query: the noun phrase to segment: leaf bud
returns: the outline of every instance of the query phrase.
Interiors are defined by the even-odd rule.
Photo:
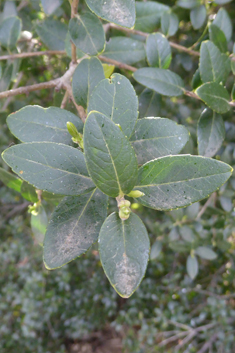
[[[131,211],[130,208],[126,207],[121,207],[123,208],[120,208],[119,212],[119,216],[122,221],[123,219],[123,221],[128,219],[130,215]]]
[[[131,204],[130,201],[126,200],[121,200],[118,205],[119,208],[130,207]]]
[[[145,195],[144,193],[138,190],[133,190],[128,194],[127,195],[127,196],[135,198],[137,198],[141,197]]]
[[[72,122],[67,122],[67,129],[69,133],[73,138],[77,138],[79,133],[78,132],[77,128],[75,126]]]

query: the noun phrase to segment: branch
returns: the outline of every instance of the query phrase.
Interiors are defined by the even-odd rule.
[[[22,71],[20,72],[19,73],[17,77],[17,79],[13,86],[13,89],[16,89],[18,87],[23,76],[23,72]],[[6,110],[12,99],[11,97],[8,97],[5,102],[1,110],[0,111],[2,111]]]
[[[71,0],[71,19],[75,17],[78,11],[78,8],[79,0]],[[76,63],[77,56],[76,55],[76,47],[74,43],[71,43],[71,49],[72,63]]]
[[[6,60],[11,59],[24,58],[37,56],[48,55],[46,56],[53,55],[62,55],[66,54],[66,51],[53,51],[47,50],[49,51],[30,52],[26,53],[19,53],[15,54],[7,55],[0,56],[0,60]]]
[[[212,336],[209,341],[206,342],[198,352],[199,353],[205,353],[212,345],[216,340],[219,333],[217,332],[213,335]]]
[[[102,61],[112,64],[119,68],[128,70],[134,72],[138,69],[134,67],[126,64],[124,63],[122,63],[113,59],[108,58],[104,56],[99,55],[98,58]]]

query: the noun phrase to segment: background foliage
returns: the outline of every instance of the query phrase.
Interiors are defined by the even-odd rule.
[[[42,267],[42,251],[33,238],[38,229],[30,226],[33,220],[27,212],[27,207],[34,198],[34,191],[25,187],[23,195],[27,197],[27,201],[18,193],[7,188],[1,183],[1,265],[0,314],[1,318],[0,337],[1,352],[67,352],[71,343],[84,339],[89,341],[94,333],[101,329],[112,328],[122,339],[124,352],[204,352],[208,351],[229,352],[234,351],[234,318],[235,314],[234,275],[234,208],[233,201],[235,185],[233,175],[229,181],[207,201],[191,205],[187,208],[165,213],[147,209],[135,203],[135,211],[141,217],[148,229],[152,245],[151,257],[145,278],[136,293],[128,300],[118,298],[105,277],[101,268],[96,245],[82,258],[51,273]],[[222,45],[219,49],[221,53],[233,51],[235,7],[232,1],[203,2],[191,1],[166,1],[163,6],[170,6],[171,11],[165,11],[161,20],[151,26],[151,17],[141,22],[141,1],[137,13],[136,29],[145,32],[160,31],[172,42],[188,48],[198,42],[193,49],[200,52],[200,58],[172,47],[163,56],[162,68],[168,68],[184,78],[185,87],[197,87],[199,78],[195,73],[203,55],[207,55],[207,48],[202,52],[201,42],[209,39],[216,45]],[[125,74],[131,81],[139,97],[140,116],[157,116],[166,117],[186,126],[192,136],[182,152],[197,155],[198,142],[207,129],[219,131],[208,146],[199,144],[199,153],[217,158],[233,166],[235,141],[234,136],[235,124],[232,108],[217,119],[219,126],[224,125],[224,131],[213,126],[213,114],[205,117],[201,114],[205,107],[204,103],[189,96],[174,98],[162,96],[147,89],[133,80],[131,71],[116,67],[115,72]],[[13,24],[21,30],[20,38],[11,37],[10,43],[5,43],[0,29],[1,56],[12,54],[16,51],[15,42],[18,52],[50,50],[65,50],[70,55],[70,42],[67,36],[67,28],[70,17],[70,5],[68,1],[42,1],[32,0],[23,2],[3,1],[0,5],[0,27],[3,20],[13,15],[21,18]],[[65,55],[51,55],[1,61],[0,92],[10,88],[48,81],[63,75],[72,59]],[[65,92],[43,89],[35,92],[1,100],[1,119],[0,142],[2,151],[15,140],[9,132],[5,123],[7,115],[29,104],[38,104],[44,107],[53,106],[60,107]],[[125,50],[122,54],[115,53],[113,59],[138,67],[146,66],[144,43],[145,38],[139,35],[121,31],[111,26],[106,34],[109,40],[104,55],[112,58],[112,51],[120,45],[120,40],[125,38],[124,46]],[[191,250],[203,246],[213,247],[213,253],[204,255],[200,250],[197,256],[198,276],[195,272],[195,264],[190,267]],[[150,65],[154,65],[156,58],[151,56],[152,42],[157,38],[148,36],[146,47]],[[226,81],[226,89],[233,94],[234,77],[231,73]],[[43,200],[43,205],[49,216],[55,204]],[[199,72],[205,83],[212,79],[207,77],[210,69]],[[71,101],[67,101],[66,109],[76,114],[76,109]],[[133,40],[135,41],[135,55],[127,55]],[[214,19],[219,10],[226,22]],[[108,213],[117,209],[111,200]],[[57,34],[56,39],[49,36],[52,27]],[[79,4],[79,11],[87,7],[82,0]],[[216,75],[222,74],[223,61]],[[221,31],[211,25],[213,19],[218,26]],[[155,103],[147,104],[152,95]],[[213,46],[216,58],[219,54]],[[223,45],[228,40],[228,49]],[[226,19],[229,13],[231,23]],[[219,76],[218,81],[223,80],[223,76]]]

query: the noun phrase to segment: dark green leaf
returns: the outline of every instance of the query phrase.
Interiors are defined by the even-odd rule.
[[[147,38],[146,45],[146,49],[147,59],[150,66],[156,67],[164,69],[167,69],[170,65],[172,57],[171,54],[171,49],[170,45],[168,41],[164,35],[160,33],[153,33],[155,34],[150,34]]]
[[[217,258],[217,254],[214,251],[207,247],[201,246],[196,249],[195,248],[195,253],[199,256],[204,259],[211,260],[215,260],[213,259]]]
[[[143,91],[139,97],[139,118],[158,116],[160,112],[161,106],[161,95],[160,95],[154,91],[146,88]]]
[[[150,244],[146,229],[139,217],[135,214],[131,213],[129,218],[127,220],[123,221],[119,218],[118,213],[112,213],[106,220],[101,228],[98,242],[101,262],[105,272],[111,284],[120,296],[128,299],[138,287],[145,273],[148,261]]]
[[[69,32],[68,31],[65,39],[65,50],[67,54],[71,59],[72,56],[71,42],[72,43],[71,37]],[[80,50],[80,49],[76,47],[76,54],[78,59],[82,58],[83,56],[84,58],[84,52]]]
[[[45,14],[50,16],[51,15],[60,7],[63,1],[64,0],[41,0],[42,6],[45,13]]]
[[[170,11],[166,11],[168,12],[164,12],[161,17],[161,29],[164,35],[165,34],[167,36],[172,36],[177,32],[179,25],[179,20],[177,15]]]
[[[197,276],[198,272],[198,262],[196,257],[194,256],[193,258],[190,254],[187,259],[186,268],[187,268],[187,272],[189,276],[192,280]]]
[[[116,124],[120,124],[120,125],[125,136],[129,138],[134,128],[138,115],[138,100],[134,89],[129,80],[125,76],[114,73],[110,79],[105,79],[100,82],[94,90],[91,96],[89,103],[88,112],[95,110],[103,114],[108,117]]]
[[[155,29],[160,23],[161,16],[165,11],[169,10],[169,6],[153,1],[148,1],[144,2],[138,1],[136,3],[136,18],[135,29],[145,32],[153,32]]]
[[[220,51],[224,53],[227,51],[228,47],[226,38],[224,32],[218,27],[214,24],[211,24],[209,28],[209,37],[212,42],[217,46]]]
[[[99,17],[107,21],[112,22],[116,24],[124,27],[133,28],[135,21],[135,0],[115,0],[109,1],[95,0],[97,1],[91,0],[86,0],[86,4],[90,9],[93,12]]]
[[[97,240],[101,226],[107,215],[107,211],[108,197],[104,195],[100,190],[94,189],[93,191],[84,195],[72,197],[65,197],[57,207],[52,215],[45,237],[44,244],[44,262],[47,269],[52,269],[60,267],[73,260],[87,251],[90,246]]]
[[[31,202],[38,202],[38,196],[36,192],[34,187],[26,182],[24,180],[21,185],[21,190],[20,190],[22,197]]]
[[[5,169],[1,168],[0,169],[0,180],[3,184],[12,189],[18,192],[20,192],[21,187],[22,183],[22,180],[17,177],[13,174],[6,171]]]
[[[159,93],[163,95],[170,96],[178,96],[184,94],[184,87],[183,89],[184,84],[181,78],[176,74],[168,70],[157,68],[142,68],[134,72],[133,76],[136,81],[149,88],[154,90]]]
[[[169,156],[156,159],[145,164],[139,170],[138,180],[135,189],[142,191],[146,195],[137,199],[137,201],[147,207],[160,210],[169,210],[190,205],[192,203],[208,197],[213,192],[223,185],[231,175],[233,169],[228,165],[219,161],[204,157],[187,155],[180,155],[178,156]]]
[[[58,194],[65,195],[78,195],[91,190],[94,188],[94,184],[90,178],[86,168],[84,157],[81,151],[72,147],[66,145],[50,142],[35,142],[33,143],[26,143],[13,146],[5,150],[2,155],[4,160],[12,169],[12,170],[22,178],[39,189]]]
[[[41,205],[40,204],[37,208],[37,212],[36,214],[32,213],[30,222],[33,235],[39,245],[42,245],[46,231],[47,226],[48,224],[48,220],[47,215],[43,206]]]
[[[84,143],[85,155],[87,167],[94,183],[106,194],[112,197],[116,197],[121,194],[128,194],[134,187],[137,177],[137,161],[134,151],[129,142],[121,131],[119,127],[114,124],[109,118],[97,112],[90,112],[86,120],[84,131]]]
[[[11,81],[13,70],[13,64],[8,64],[10,65],[5,66],[5,68],[1,76],[0,81],[0,92],[6,91],[9,88]]]
[[[98,58],[95,57],[91,58],[82,59],[81,63],[77,66],[73,76],[72,86],[74,98],[77,104],[82,106],[86,109],[88,105],[89,100],[94,89],[98,84],[98,83],[105,78],[103,68],[101,63]]]
[[[133,147],[137,156],[138,164],[143,164],[150,160],[167,155],[171,154],[175,154],[179,153],[184,146],[188,140],[189,134],[187,130],[184,126],[176,124],[175,122],[168,119],[162,118],[147,118],[138,120],[136,125],[135,130],[130,139]]]
[[[204,83],[201,80],[200,72],[199,67],[194,74],[193,76],[192,83],[192,88],[195,89],[202,85]]]
[[[150,255],[150,260],[154,260],[155,259],[160,255],[162,248],[162,242],[161,242],[157,240],[158,241],[154,241],[156,242],[152,245]]]
[[[129,38],[121,37],[113,37],[107,42],[105,52],[104,50],[103,56],[131,65],[132,65],[140,61],[145,60],[145,52],[144,43],[140,42],[140,41]]]
[[[229,94],[227,90],[221,85],[217,83],[213,82],[211,83],[206,83],[201,86],[196,90],[196,94],[213,110],[217,112],[222,114],[227,112],[230,108],[229,101]]]
[[[10,17],[8,17],[0,23],[0,44],[4,47],[11,51],[12,50],[14,49],[19,38],[22,26],[21,21],[18,17],[14,16]]]
[[[55,107],[51,107],[46,109],[39,106],[27,106],[14,113],[10,114],[7,119],[7,124],[13,135],[23,142],[40,142],[44,141],[61,143],[65,144],[72,145],[71,137],[67,129],[66,124],[69,121],[75,125],[79,132],[82,132],[83,128],[83,124],[79,118],[75,115],[68,111]]]
[[[62,200],[64,196],[59,195],[50,193],[45,191],[43,191],[42,194],[42,199],[56,206],[58,205],[61,200]]]
[[[201,78],[204,83],[209,82],[225,82],[228,69],[225,67],[229,64],[227,60],[228,59],[226,55],[225,56],[221,54],[220,50],[210,41],[205,41],[201,44],[200,53],[200,61],[199,66]]]
[[[190,11],[190,18],[193,28],[196,30],[201,28],[205,22],[206,21],[207,13],[205,5],[201,5],[194,8]]]
[[[214,112],[210,109],[205,109],[202,113],[198,122],[197,132],[198,144],[198,151],[200,155],[208,157],[213,157],[221,146],[225,137],[225,128],[223,118],[218,114]]]
[[[75,45],[81,50],[85,53],[94,56],[102,53],[105,48],[105,35],[103,27],[101,22],[94,14],[87,12],[81,15],[76,15],[76,17],[71,19],[69,23],[69,32],[72,40]]]
[[[233,30],[232,26],[232,22],[229,15],[225,9],[224,8],[220,8],[213,22],[213,25],[215,25],[220,29],[222,30],[228,42],[231,40],[232,34],[232,30]]]
[[[64,22],[63,24],[61,21],[55,20],[51,18],[47,18],[42,22],[38,23],[35,28],[37,33],[41,39],[44,44],[51,50],[64,50],[65,48],[65,41],[67,33],[67,27]]]

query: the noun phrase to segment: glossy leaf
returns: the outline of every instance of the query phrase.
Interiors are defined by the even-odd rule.
[[[144,43],[141,42],[137,40],[131,39],[133,38],[119,37],[113,37],[107,42],[105,51],[102,55],[108,58],[116,60],[127,64],[132,65],[138,62],[145,60],[145,52]]]
[[[210,39],[222,53],[226,53],[228,46],[226,38],[224,33],[220,28],[213,24],[211,24],[209,28],[209,37]]]
[[[84,144],[85,156],[87,167],[92,178],[97,187],[106,194],[112,197],[116,197],[121,194],[128,194],[134,187],[137,177],[137,161],[134,151],[129,142],[121,131],[119,127],[114,124],[109,118],[97,112],[90,112],[86,120],[84,131]]]
[[[186,268],[187,268],[187,272],[189,276],[192,280],[197,276],[198,272],[198,266],[199,268],[197,258],[194,256],[193,258],[190,254],[187,259]]]
[[[75,45],[86,54],[95,56],[103,52],[105,45],[105,35],[103,27],[101,22],[94,14],[87,12],[81,15],[76,15],[76,17],[71,19],[69,23],[69,32],[72,40]]]
[[[116,124],[120,124],[122,130],[125,136],[129,138],[134,128],[138,115],[138,100],[134,89],[129,80],[125,76],[114,73],[110,79],[105,79],[100,82],[97,86],[92,93],[89,103],[88,112],[95,110],[103,114],[108,117]]]
[[[223,185],[231,175],[232,169],[229,165],[219,161],[199,156],[182,155],[170,156],[158,158],[143,165],[139,170],[138,180],[136,184],[135,189],[142,191],[146,195],[137,199],[137,201],[147,207],[160,210],[169,210],[190,205],[194,202],[201,200],[207,197],[213,192]]]
[[[21,186],[22,184],[22,180],[17,177],[13,174],[8,172],[4,169],[0,167],[0,180],[3,184],[12,189],[18,192],[20,192]]]
[[[210,41],[204,41],[201,46],[200,53],[200,62],[199,66],[201,78],[204,83],[209,82],[218,82],[225,81],[227,77],[226,76],[228,70],[226,69],[226,65],[229,65],[227,60],[227,56],[222,55],[219,49]]]
[[[83,59],[76,68],[76,69],[73,75],[72,87],[73,93],[74,98],[77,104],[82,106],[86,109],[92,92],[99,82],[105,78],[103,68],[101,63],[98,58],[94,57],[94,58]]]
[[[35,214],[31,214],[30,225],[31,225],[31,229],[33,233],[33,235],[39,245],[42,245],[46,231],[46,230],[48,224],[48,220],[47,215],[43,206],[44,205],[39,205],[37,208],[37,213]]]
[[[46,18],[45,20],[39,23],[35,26],[36,31],[39,36],[44,44],[51,50],[64,50],[65,48],[65,41],[67,33],[67,26],[63,22],[50,18]]]
[[[203,259],[211,260],[215,260],[213,259],[217,258],[217,254],[214,251],[207,247],[201,246],[196,249],[195,248],[195,253]]]
[[[127,220],[123,221],[119,218],[118,213],[112,213],[105,221],[100,231],[99,238],[99,249],[101,262],[105,272],[111,284],[120,296],[128,299],[138,287],[145,274],[149,255],[149,249],[150,245],[148,235],[145,227],[140,218],[132,212]]]
[[[171,54],[171,49],[170,45],[168,41],[164,35],[160,33],[153,33],[155,34],[150,34],[147,38],[146,45],[146,49],[147,59],[150,66],[165,69],[167,69],[170,65],[172,57]]]
[[[13,146],[5,150],[2,155],[3,159],[12,169],[12,170],[22,178],[39,189],[58,194],[65,195],[78,195],[91,190],[94,188],[94,184],[90,178],[86,168],[84,157],[81,151],[72,147],[66,145],[50,142],[35,142],[33,143],[26,143]]]
[[[144,89],[139,97],[139,118],[150,117],[158,116],[160,112],[161,106],[161,95],[160,95],[154,91],[146,88],[147,89]]]
[[[165,11],[169,10],[169,6],[163,4],[158,2],[152,1],[140,2],[142,1],[137,1],[136,4],[136,18],[135,29],[148,33],[149,32],[153,32],[156,28],[160,24],[161,16]]]
[[[50,15],[49,16],[53,14],[61,5],[63,1],[64,0],[41,0],[41,3],[44,11],[46,15]]]
[[[194,8],[190,11],[190,18],[193,28],[196,30],[201,28],[205,22],[206,21],[207,13],[205,5],[201,5]]]
[[[107,215],[108,197],[104,195],[100,190],[94,188],[94,190],[84,195],[71,197],[65,197],[57,207],[52,215],[45,237],[44,244],[44,262],[47,269],[52,269],[60,267],[73,260],[87,251],[92,244],[97,240],[101,226]]]
[[[214,112],[210,109],[205,109],[202,113],[198,122],[197,132],[198,144],[198,150],[199,154],[208,157],[213,157],[221,146],[225,137],[225,129],[224,122],[222,116]]]
[[[196,94],[213,110],[217,112],[222,114],[227,112],[230,108],[229,101],[229,94],[227,90],[221,85],[217,83],[213,82],[211,83],[206,83],[201,86],[196,90]]]
[[[159,93],[163,95],[170,96],[178,96],[183,94],[184,90],[184,84],[181,78],[175,73],[168,70],[157,68],[142,68],[134,72],[133,76],[136,81],[149,88],[154,90]]]
[[[96,1],[92,0],[86,0],[86,4],[90,9],[93,12],[99,17],[107,21],[112,22],[123,27],[133,28],[135,21],[135,0],[113,0],[109,1],[97,0]]]
[[[168,36],[172,36],[177,32],[179,25],[179,20],[177,15],[170,11],[167,11],[163,13],[161,17],[161,29],[164,35]]]
[[[9,50],[13,50],[15,48],[17,41],[19,38],[22,26],[21,21],[18,17],[14,16],[10,17],[8,17],[2,21],[1,20],[0,27],[0,45],[1,45]]]
[[[228,42],[231,40],[233,28],[232,27],[232,22],[229,15],[227,11],[222,7],[223,8],[220,8],[213,22],[213,25],[215,25],[222,30]]]
[[[73,123],[76,127],[79,132],[82,132],[83,128],[83,124],[79,118],[75,115],[68,111],[56,107],[44,108],[34,105],[36,106],[27,106],[14,113],[10,114],[7,119],[7,124],[13,135],[23,142],[40,142],[44,141],[61,143],[71,145],[73,144],[69,133],[65,124],[69,121]]]
[[[188,140],[189,138],[189,134],[187,130],[184,126],[176,124],[175,122],[168,119],[162,118],[146,118],[138,120],[133,134],[130,139],[135,151],[137,158],[139,164],[143,164],[150,160],[167,155],[172,154],[176,154],[180,152]]]

